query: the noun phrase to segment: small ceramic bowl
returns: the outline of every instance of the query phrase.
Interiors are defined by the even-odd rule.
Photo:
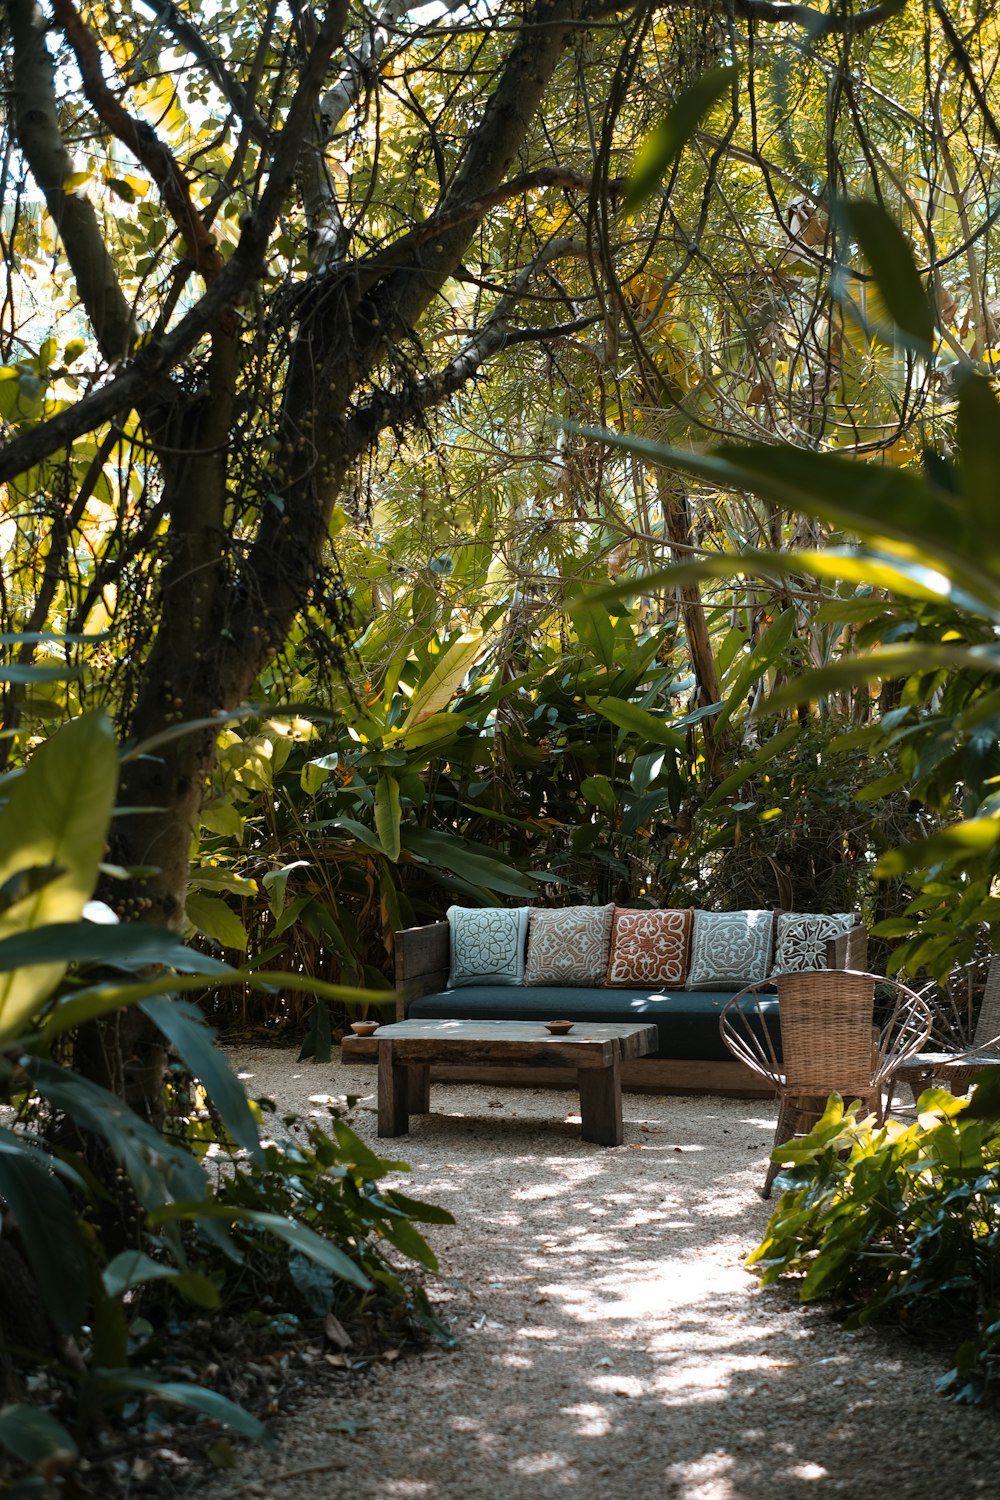
[[[551,1020],[544,1023],[545,1027],[551,1034],[558,1035],[562,1035],[571,1031],[574,1023],[568,1020]]]
[[[351,1023],[351,1031],[358,1036],[370,1036],[374,1034],[378,1028],[378,1022],[371,1020],[362,1020]]]

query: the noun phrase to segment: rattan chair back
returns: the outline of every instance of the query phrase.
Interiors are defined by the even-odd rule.
[[[789,1092],[805,1095],[829,1095],[833,1090],[848,1098],[870,1094],[873,1086],[874,1038],[874,983],[868,974],[845,971],[814,971],[779,975],[776,982],[779,1006],[784,1085]]]
[[[883,1088],[897,1068],[921,1050],[931,1031],[932,1017],[926,1001],[899,982],[867,973],[843,970],[827,970],[777,975],[779,1022],[761,1002],[762,985],[749,986],[725,1004],[720,1019],[721,1036],[732,1054],[773,1085],[780,1101],[774,1148],[809,1129],[821,1117],[829,1094],[838,1093],[846,1100],[857,1099],[881,1121],[883,1114]],[[767,1198],[780,1161],[771,1161],[762,1192]]]

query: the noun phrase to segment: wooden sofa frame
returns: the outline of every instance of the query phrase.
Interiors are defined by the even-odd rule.
[[[706,1093],[745,1098],[771,1098],[773,1091],[762,1087],[760,1078],[739,1061],[699,1061],[644,1057],[622,1064],[622,1086],[631,1091],[654,1093]],[[406,1020],[409,1002],[421,996],[435,993],[447,987],[450,959],[448,922],[444,921],[397,931],[395,935],[395,1020]],[[441,1082],[487,1082],[517,1086],[565,1086],[565,1073],[555,1069],[434,1067],[431,1078]],[[860,924],[844,934],[826,941],[827,968],[864,970],[867,965],[867,931]],[[345,1037],[341,1047],[344,1061],[376,1059],[375,1038]]]

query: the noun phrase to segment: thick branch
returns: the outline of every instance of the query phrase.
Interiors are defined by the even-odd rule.
[[[285,387],[281,430],[285,460],[284,514],[268,506],[247,562],[245,592],[231,626],[234,642],[228,666],[230,702],[243,697],[266,655],[284,638],[316,578],[328,534],[328,518],[352,457],[343,418],[353,394],[372,374],[388,342],[410,331],[456,268],[488,206],[509,196],[505,179],[582,14],[585,0],[532,0],[479,121],[469,135],[462,161],[437,213],[408,241],[405,262],[386,274],[360,299],[350,277],[321,277],[317,292],[299,326]],[[253,626],[259,627],[259,655],[246,652]],[[268,600],[268,613],[262,618],[260,600]],[[385,254],[395,261],[393,246]]]
[[[442,403],[473,379],[487,362],[511,345],[524,342],[545,342],[579,333],[601,321],[601,316],[583,316],[566,323],[545,328],[511,329],[510,320],[526,295],[531,281],[555,261],[569,257],[587,258],[589,248],[584,240],[561,239],[550,242],[530,264],[522,269],[511,288],[500,300],[488,318],[447,365],[434,374],[397,392],[377,396],[355,407],[347,429],[347,445],[352,457],[358,456],[382,429],[401,425]]]
[[[343,259],[347,252],[347,237],[334,186],[324,162],[324,151],[347,112],[358,104],[366,78],[371,78],[390,39],[392,28],[414,7],[418,0],[385,0],[377,14],[372,18],[358,49],[347,53],[345,63],[336,82],[324,95],[320,103],[316,136],[304,150],[301,176],[304,204],[310,228],[312,260],[317,267]],[[462,0],[448,0],[445,13],[457,9]]]
[[[4,482],[63,448],[79,436],[131,408],[160,387],[170,372],[231,307],[239,303],[262,273],[267,244],[291,184],[302,134],[314,108],[331,55],[342,34],[347,0],[336,0],[318,33],[316,44],[307,62],[276,145],[267,184],[255,209],[244,219],[241,236],[230,260],[205,294],[172,331],[142,349],[131,364],[103,386],[44,423],[0,447],[0,482]],[[9,7],[31,8],[32,0],[8,0]]]
[[[224,264],[219,250],[191,199],[190,184],[167,146],[157,136],[151,126],[130,116],[104,80],[101,62],[101,51],[97,39],[78,14],[71,0],[52,0],[53,11],[72,47],[78,63],[87,97],[101,120],[147,170],[159,189],[163,202],[184,240],[198,273],[208,282],[214,280]]]
[[[14,114],[18,144],[45,201],[69,260],[81,298],[104,358],[110,362],[122,361],[132,347],[137,331],[131,308],[120,287],[94,208],[88,199],[65,186],[76,169],[60,132],[52,60],[45,41],[45,16],[33,0],[6,0],[13,48]],[[7,479],[46,454],[42,451],[3,475]]]
[[[253,96],[224,66],[219,56],[198,30],[179,10],[172,0],[140,0],[156,14],[182,48],[197,60],[209,75],[227,101],[259,144],[266,146],[271,142],[271,132],[267,122],[257,110]]]
[[[809,31],[814,38],[831,34],[854,36],[860,35],[889,19],[901,10],[900,0],[888,0],[852,15],[848,10],[823,12],[804,4],[788,3],[784,0],[733,0],[736,13],[748,19],[799,26]]]

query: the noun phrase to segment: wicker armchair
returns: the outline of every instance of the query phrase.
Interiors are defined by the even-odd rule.
[[[945,1088],[955,1095],[967,1094],[976,1073],[984,1069],[1000,1067],[1000,956],[994,955],[990,963],[981,1005],[971,1043],[967,1048],[940,1052],[919,1052],[908,1060],[899,1071],[900,1079],[910,1085],[915,1103],[926,1088],[936,1085]]]
[[[720,1018],[721,1037],[734,1056],[772,1084],[780,1101],[774,1147],[808,1131],[821,1117],[830,1094],[836,1092],[847,1100],[857,1099],[881,1121],[883,1117],[883,1090],[899,1067],[920,1050],[931,1031],[932,1015],[925,1001],[898,981],[856,971],[827,970],[783,974],[776,977],[780,1022],[768,1018],[759,998],[763,985],[749,986],[726,1003]],[[767,1199],[780,1164],[770,1163],[761,1195]]]

